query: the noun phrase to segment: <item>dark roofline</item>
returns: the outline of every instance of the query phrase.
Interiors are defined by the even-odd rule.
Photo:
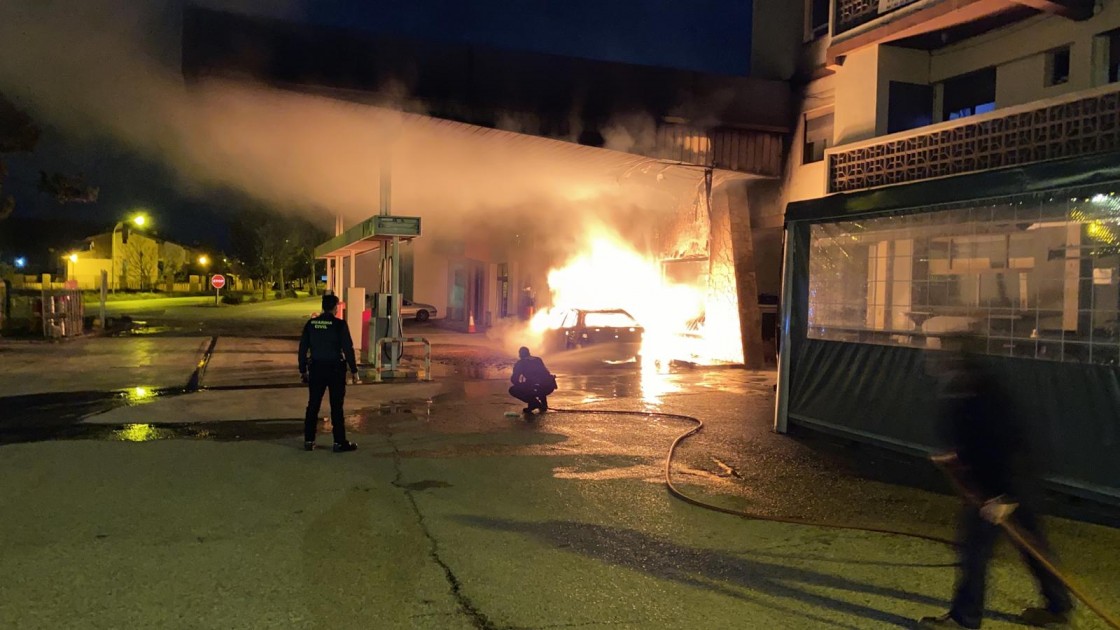
[[[685,119],[694,126],[788,132],[795,117],[791,89],[785,82],[584,59],[539,53],[502,50],[473,45],[425,41],[229,13],[187,5],[184,13],[182,71],[188,81],[216,75],[245,77],[272,85],[301,85],[378,93],[394,82],[404,87],[410,98],[420,101],[428,115],[493,128],[502,114],[529,114],[539,122],[541,136],[568,138],[580,134],[573,121],[583,128],[579,143],[602,146],[593,136],[617,114],[647,113],[660,123],[667,118]]]

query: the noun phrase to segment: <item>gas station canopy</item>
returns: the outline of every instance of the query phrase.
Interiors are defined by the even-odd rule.
[[[315,250],[315,257],[320,259],[360,254],[380,248],[382,243],[397,238],[408,241],[421,235],[421,217],[376,215],[350,228],[319,246]]]

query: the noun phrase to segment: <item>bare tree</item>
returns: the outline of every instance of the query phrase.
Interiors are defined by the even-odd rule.
[[[143,235],[134,233],[130,235],[126,232],[126,237],[122,239],[122,274],[127,288],[133,275],[137,276],[139,290],[146,290],[151,288],[152,280],[158,272],[159,256],[159,247],[156,241]]]

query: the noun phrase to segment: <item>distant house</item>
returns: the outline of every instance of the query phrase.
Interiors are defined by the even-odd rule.
[[[186,267],[191,259],[191,252],[187,247],[134,230],[125,225],[111,231],[86,238],[78,249],[66,256],[66,280],[78,289],[94,289],[100,286],[102,271],[106,274],[109,288],[113,290],[153,290],[162,282],[173,281],[175,276]]]

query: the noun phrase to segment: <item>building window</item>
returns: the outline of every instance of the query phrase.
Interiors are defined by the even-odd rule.
[[[1098,63],[1102,62],[1105,66],[1103,74],[1108,84],[1120,82],[1120,28],[1097,35],[1096,44],[1101,48],[1097,48],[1095,54],[1100,55]]]
[[[892,134],[931,125],[933,121],[933,87],[929,85],[914,84],[894,81],[890,81],[888,96],[888,133]]]
[[[944,334],[967,330],[983,337],[988,354],[1069,362],[1120,365],[1120,198],[1107,190],[1069,191],[918,209],[912,214],[820,224],[812,226],[809,271],[809,337],[828,340],[935,348]]]
[[[1069,82],[1070,74],[1070,47],[1066,46],[1062,48],[1053,50],[1046,53],[1046,80],[1045,84],[1047,87],[1061,85]]]
[[[809,40],[820,38],[828,34],[830,21],[830,0],[807,0]]]
[[[996,83],[996,69],[992,67],[949,79],[942,84],[943,90],[943,120],[954,120],[978,114],[994,111],[995,107]]]
[[[834,117],[833,112],[805,115],[805,138],[803,148],[803,163],[808,164],[823,161],[825,156],[825,150],[833,145]]]

